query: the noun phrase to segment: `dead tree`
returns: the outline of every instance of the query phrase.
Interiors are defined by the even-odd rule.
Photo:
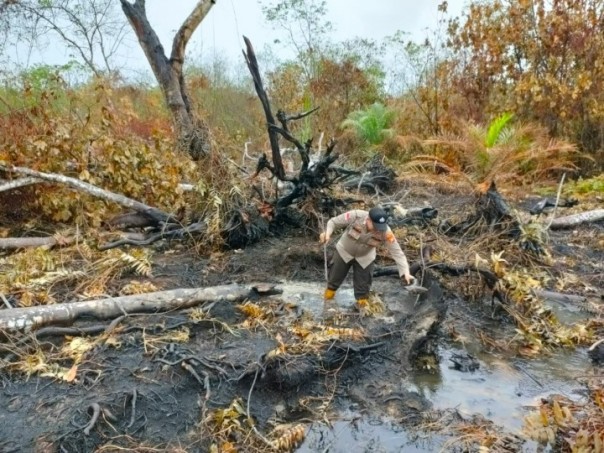
[[[338,208],[360,200],[349,198],[340,199],[332,197],[328,190],[337,183],[342,183],[351,178],[362,178],[361,172],[332,165],[339,157],[334,151],[336,144],[335,140],[330,140],[324,153],[313,152],[313,138],[303,142],[295,136],[290,128],[291,122],[302,119],[315,112],[319,107],[298,114],[290,115],[280,109],[274,114],[267,94],[264,88],[257,59],[251,41],[244,36],[246,47],[243,54],[254,83],[255,89],[264,111],[271,152],[270,159],[265,152],[259,157],[253,178],[257,177],[263,170],[268,170],[274,179],[287,184],[288,190],[280,194],[277,192],[274,199],[267,199],[263,190],[253,187],[260,198],[260,206],[249,205],[238,207],[232,213],[224,235],[226,244],[232,248],[240,248],[250,244],[272,232],[281,232],[289,225],[316,229],[323,214],[330,216],[336,213]],[[282,158],[282,150],[279,143],[283,140],[292,144],[300,159],[300,169],[294,173],[286,173]],[[367,181],[374,190],[385,189],[384,181],[394,174],[367,177]],[[304,206],[305,209],[294,209]]]
[[[295,204],[299,204],[313,196],[320,199],[327,195],[318,192],[333,184],[338,175],[329,168],[338,157],[334,150],[336,142],[331,140],[325,151],[315,162],[311,162],[312,148],[312,138],[303,143],[294,136],[289,127],[290,122],[304,118],[313,113],[317,108],[298,114],[289,116],[281,110],[273,114],[268,96],[264,88],[256,56],[250,40],[244,36],[246,47],[243,54],[254,83],[255,89],[262,105],[267,123],[267,129],[271,150],[270,159],[263,153],[258,160],[255,173],[251,178],[256,178],[263,170],[267,170],[279,181],[288,183],[290,190],[281,195],[277,194],[274,199],[266,199],[264,192],[256,187],[254,189],[260,198],[260,206],[246,205],[233,210],[224,235],[226,244],[232,248],[240,248],[252,243],[274,230],[282,230],[284,225],[289,224],[300,226],[306,222],[306,218],[300,219],[301,212],[289,207]],[[301,159],[301,166],[295,175],[287,175],[283,164],[280,143],[281,138],[293,144]]]
[[[265,169],[269,170],[278,180],[292,182],[293,190],[276,200],[275,204],[276,208],[284,208],[305,198],[311,190],[329,187],[334,179],[329,175],[330,165],[337,160],[339,154],[333,153],[336,144],[335,140],[330,141],[324,154],[320,157],[319,161],[311,164],[312,138],[303,143],[292,134],[288,126],[291,121],[302,119],[316,111],[318,107],[306,112],[290,116],[280,109],[276,115],[277,122],[272,112],[269,100],[263,85],[257,60],[252,44],[248,38],[244,37],[246,48],[244,55],[248,68],[252,76],[256,92],[262,104],[267,122],[267,130],[269,137],[272,165],[265,154],[260,157],[256,170],[256,174]],[[290,177],[286,176],[281,156],[281,150],[279,144],[281,137],[294,145],[299,154],[302,164],[296,176]]]
[[[182,25],[174,37],[170,57],[166,56],[164,49],[146,14],[145,0],[136,0],[132,3],[126,0],[120,0],[123,12],[128,19],[149,62],[155,76],[162,90],[164,97],[172,115],[179,137],[185,148],[194,160],[198,160],[208,154],[211,148],[208,128],[203,121],[195,116],[187,94],[183,70],[186,47],[193,33],[215,4],[215,0],[199,0],[194,9]]]

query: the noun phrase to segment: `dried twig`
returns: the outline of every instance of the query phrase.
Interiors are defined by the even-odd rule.
[[[136,408],[137,397],[137,393],[136,389],[133,389],[132,393],[131,408],[132,406],[130,421],[126,428],[131,428],[135,422]]]
[[[85,427],[83,431],[83,432],[86,436],[90,435],[90,432],[96,424],[101,411],[100,405],[98,403],[94,403],[89,406],[89,407],[93,412],[91,418],[89,422]]]
[[[246,413],[248,420],[252,420],[250,413],[250,409],[251,397],[260,371],[262,367],[258,366],[256,370],[252,384],[248,393]],[[272,448],[273,444],[257,430],[256,426],[252,424],[252,430],[260,440],[268,446]]]
[[[14,308],[10,303],[3,293],[0,292],[0,298],[8,309],[10,309]]]
[[[553,221],[554,221],[556,210],[558,206],[559,201],[564,180],[566,175],[566,173],[564,173],[561,179],[559,184],[555,203],[551,217],[549,222],[546,228],[546,232],[551,226]]]

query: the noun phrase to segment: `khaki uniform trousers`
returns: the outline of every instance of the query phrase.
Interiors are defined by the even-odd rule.
[[[364,269],[354,258],[346,264],[336,249],[333,255],[330,265],[328,276],[328,288],[335,291],[340,287],[347,275],[351,267],[353,268],[353,279],[354,295],[356,300],[368,298],[371,287],[374,267],[374,261]]]

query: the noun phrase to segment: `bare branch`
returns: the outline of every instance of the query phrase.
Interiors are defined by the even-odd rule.
[[[75,178],[53,173],[45,173],[23,167],[0,165],[0,170],[18,174],[30,176],[36,178],[59,183],[64,184],[70,187],[83,191],[100,198],[111,201],[146,215],[158,222],[166,222],[172,219],[171,215],[153,207],[149,206],[120,194],[117,194],[103,189]]]
[[[199,0],[195,8],[184,22],[175,36],[173,41],[173,45],[170,59],[182,65],[184,61],[185,48],[189,40],[196,29],[211,9],[215,2],[215,0]]]
[[[37,183],[42,182],[40,179],[32,177],[24,177],[26,178],[21,178],[11,181],[0,181],[0,192],[5,191],[13,190],[21,187]]]
[[[277,127],[275,124],[275,120],[271,109],[269,100],[263,85],[256,56],[252,45],[249,39],[244,36],[247,52],[243,51],[246,62],[252,76],[257,94],[262,104],[267,121],[267,125],[272,154],[272,158],[274,166],[274,173],[277,178],[281,180],[285,180],[285,172],[281,156],[279,145],[279,140],[275,130],[273,128]]]

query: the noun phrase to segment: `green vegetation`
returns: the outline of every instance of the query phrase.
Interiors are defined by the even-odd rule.
[[[360,110],[350,113],[348,117],[342,124],[342,128],[352,128],[363,143],[371,145],[380,145],[385,139],[393,136],[394,132],[391,127],[395,119],[396,112],[379,103],[374,103],[365,110]]]

